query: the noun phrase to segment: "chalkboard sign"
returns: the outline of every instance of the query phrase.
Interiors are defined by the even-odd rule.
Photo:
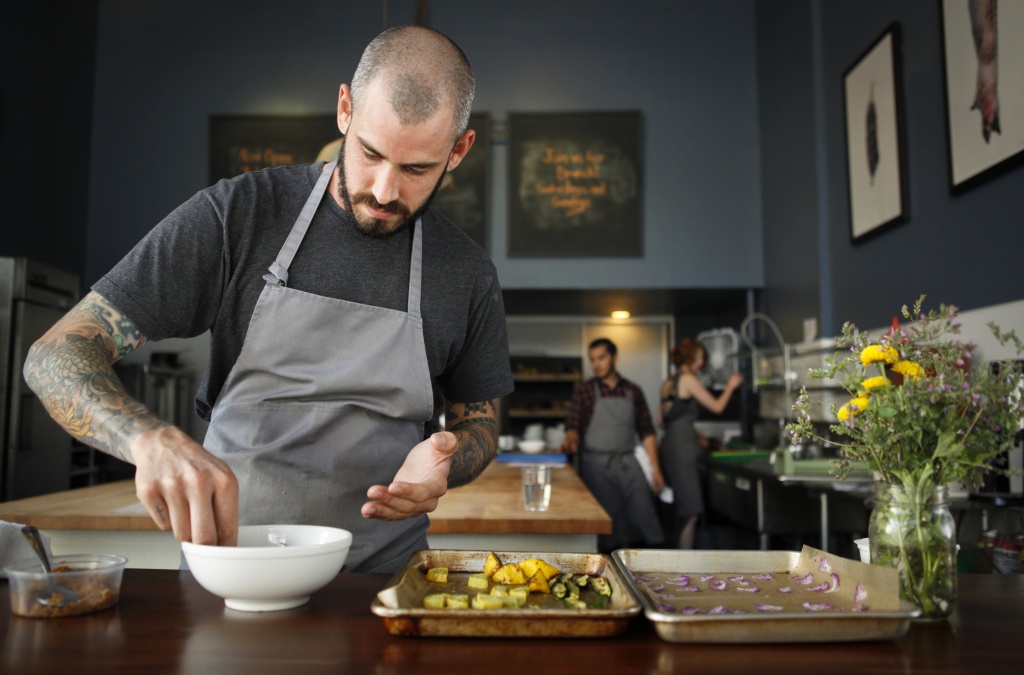
[[[514,113],[509,115],[509,217],[508,256],[642,256],[642,134],[640,112],[621,112],[545,113]]]
[[[462,229],[483,248],[487,251],[488,243],[489,186],[490,149],[491,141],[489,113],[475,112],[470,116],[469,127],[477,133],[474,144],[456,169],[448,173],[434,198],[433,206]]]
[[[301,164],[315,161],[318,153],[323,146],[339,137],[336,114],[316,115],[256,116],[235,116],[215,115],[210,117],[210,184],[224,178],[229,178],[248,172],[276,166]]]

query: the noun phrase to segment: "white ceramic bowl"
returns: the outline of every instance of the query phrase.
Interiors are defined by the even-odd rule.
[[[348,530],[315,525],[257,525],[239,527],[237,547],[202,545],[184,542],[180,546],[194,578],[208,591],[223,598],[227,607],[243,611],[272,611],[292,608],[305,604],[312,593],[325,586],[339,573],[351,546],[353,536]]]
[[[547,445],[546,441],[542,440],[524,440],[519,442],[518,443],[518,449],[522,452],[529,454],[534,454],[539,453],[545,449]]]

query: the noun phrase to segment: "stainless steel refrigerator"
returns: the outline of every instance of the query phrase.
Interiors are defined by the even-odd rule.
[[[71,488],[73,457],[76,453],[92,454],[90,449],[74,443],[72,437],[54,422],[24,380],[22,371],[29,347],[78,301],[80,281],[77,275],[23,258],[0,257],[0,388],[0,438],[3,444],[0,502],[64,490]]]

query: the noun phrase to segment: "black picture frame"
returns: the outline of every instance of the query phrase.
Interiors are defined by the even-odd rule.
[[[472,112],[468,127],[476,132],[475,142],[458,167],[447,174],[432,203],[433,207],[449,218],[487,252],[489,248],[491,140],[491,115],[486,112]]]
[[[532,112],[510,113],[508,119],[508,257],[627,257],[643,255],[642,203],[643,195],[642,117],[640,111],[615,111],[611,112]]]
[[[948,159],[950,190],[954,195],[1024,163],[1024,42],[1020,38],[1024,33],[1024,2],[998,2],[998,13],[973,15],[968,0],[940,0],[945,113],[948,142]],[[976,3],[973,7],[986,7],[986,3]],[[977,24],[979,42],[974,38]]]
[[[335,113],[309,115],[211,115],[209,125],[209,167],[211,184],[223,178],[230,178],[246,172],[282,165],[292,165],[313,162],[322,148],[340,136]]]
[[[892,226],[909,220],[909,202],[905,142],[905,127],[902,82],[900,27],[894,22],[877,38],[843,75],[847,168],[851,242],[861,242]]]

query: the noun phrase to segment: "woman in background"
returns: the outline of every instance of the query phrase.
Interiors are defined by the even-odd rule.
[[[701,448],[702,441],[694,426],[698,412],[698,404],[715,414],[721,414],[728,404],[734,391],[742,382],[742,377],[738,372],[731,375],[723,392],[717,397],[703,385],[697,374],[704,367],[707,356],[704,346],[698,341],[687,338],[679,342],[670,355],[677,372],[663,384],[659,411],[666,430],[659,448],[659,458],[666,484],[672,488],[674,497],[673,510],[682,527],[679,539],[679,549],[693,549],[698,518],[703,512],[703,501],[697,463]]]

